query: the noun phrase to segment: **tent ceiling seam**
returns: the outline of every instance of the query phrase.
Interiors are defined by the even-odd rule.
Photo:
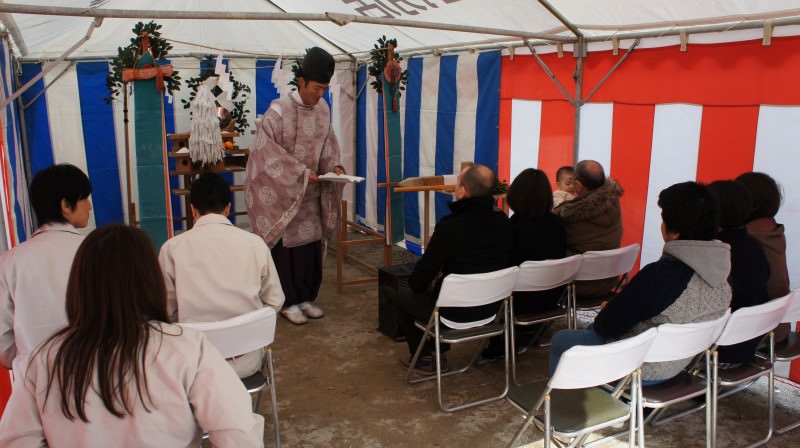
[[[298,21],[298,23],[311,32],[332,46],[336,48],[341,51],[343,55],[347,55],[352,62],[357,59],[355,57],[340,46],[324,36],[318,32],[302,21]],[[265,0],[266,2],[284,13],[288,13],[283,8],[277,5],[271,0]]]

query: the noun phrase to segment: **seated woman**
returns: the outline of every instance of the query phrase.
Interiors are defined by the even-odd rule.
[[[719,207],[715,197],[704,184],[685,182],[673,185],[660,192],[658,201],[662,218],[661,233],[665,242],[661,258],[641,269],[622,290],[599,313],[590,328],[583,330],[561,330],[552,337],[549,364],[550,374],[554,372],[562,353],[576,345],[599,345],[633,336],[664,323],[685,323],[709,321],[721,317],[729,307],[731,299],[731,288],[727,281],[730,270],[730,250],[728,244],[715,240],[719,221]],[[644,364],[642,371],[643,380],[651,384],[667,380],[677,375],[690,363],[691,359],[676,361]]]
[[[769,300],[767,286],[770,270],[767,259],[759,242],[749,234],[744,225],[753,207],[753,200],[747,188],[739,182],[730,180],[712,182],[708,187],[715,193],[720,204],[720,231],[717,238],[731,246],[731,272],[728,280],[732,289],[731,310],[735,311],[739,308],[762,304]],[[751,361],[761,337],[730,346],[719,347],[719,356],[720,368],[732,368],[744,363]]]
[[[749,191],[753,201],[753,206],[745,225],[747,232],[761,244],[769,265],[770,273],[767,285],[768,295],[770,299],[782,297],[791,292],[786,259],[786,241],[783,225],[776,222],[775,217],[779,210],[782,200],[780,189],[775,180],[767,174],[759,172],[746,172],[737,177],[736,181],[741,182]]]
[[[518,265],[530,260],[535,261],[564,258],[566,250],[566,233],[563,219],[552,213],[553,203],[553,195],[549,179],[543,171],[532,168],[524,169],[515,179],[510,186],[507,196],[509,207],[514,212],[510,219],[512,226],[514,241],[511,257],[511,265]],[[553,309],[561,297],[565,286],[548,291],[515,293],[513,303],[515,315],[541,312]],[[501,358],[504,350],[501,337],[491,338],[489,346],[483,353],[484,362]],[[520,327],[517,332],[518,337],[517,348],[521,349],[528,345],[533,335],[537,334],[542,327]]]
[[[760,243],[769,264],[770,272],[767,284],[767,291],[770,299],[782,297],[790,292],[790,285],[786,257],[786,241],[783,224],[777,223],[775,218],[780,208],[782,201],[782,196],[780,188],[776,181],[766,173],[758,172],[747,172],[738,176],[736,180],[742,183],[749,191],[753,199],[753,209],[747,220],[746,226],[748,233]],[[778,326],[775,331],[775,341],[781,341],[787,337],[791,326],[787,323]]]
[[[263,418],[251,412],[250,396],[234,372],[203,334],[168,323],[164,282],[151,241],[145,233],[132,227],[114,225],[95,230],[80,244],[70,273],[66,295],[67,327],[56,333],[33,351],[25,378],[18,380],[0,424],[0,446],[9,448],[34,446],[73,447],[113,446],[118,443],[138,447],[176,447],[199,446],[204,428],[215,447],[263,447]]]

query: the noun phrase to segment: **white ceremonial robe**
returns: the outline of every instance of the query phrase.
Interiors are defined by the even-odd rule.
[[[154,322],[150,334],[145,364],[149,394],[144,396],[149,412],[141,404],[132,383],[128,383],[132,413],[119,419],[107,411],[97,391],[97,383],[90,387],[85,402],[85,410],[90,423],[86,423],[77,418],[71,421],[60,410],[61,400],[58,384],[54,384],[46,401],[45,396],[49,378],[48,359],[52,360],[60,345],[58,341],[32,359],[24,381],[17,382],[0,424],[0,446],[7,448],[48,447],[52,448],[103,447],[108,446],[145,448],[154,447],[200,447],[203,428],[208,432],[211,444],[216,447],[263,447],[264,418],[252,412],[250,396],[241,382],[202,333],[174,325]]]
[[[0,255],[0,362],[6,367],[13,367],[16,376],[23,375],[28,355],[37,345],[67,324],[65,305],[66,288],[70,271],[75,254],[84,237],[78,230],[68,223],[53,223],[43,225],[36,231],[31,239]]]

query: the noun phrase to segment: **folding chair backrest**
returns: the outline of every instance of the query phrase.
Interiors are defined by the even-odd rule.
[[[514,266],[504,269],[487,273],[471,274],[449,274],[443,281],[437,301],[437,307],[473,307],[497,302],[509,296],[513,289],[519,268]]]
[[[786,310],[785,314],[781,322],[784,323],[791,323],[795,322],[800,321],[800,289],[795,289],[790,292],[790,296],[789,303]]]
[[[207,339],[214,345],[224,358],[229,358],[247,353],[272,344],[274,340],[276,325],[276,311],[271,307],[265,307],[254,311],[222,321],[195,323],[179,323],[180,326],[201,331],[206,334]]]
[[[645,362],[664,362],[680,360],[692,357],[712,346],[721,333],[731,313],[730,309],[727,309],[724,315],[719,318],[710,321],[680,324],[663,324],[657,327],[658,333],[656,340],[645,358]]]
[[[611,382],[624,377],[638,368],[642,363],[657,335],[657,328],[651,328],[646,331],[630,338],[602,345],[592,346],[575,346],[564,352],[552,377],[549,382],[550,387],[556,389],[575,389],[591,387]]]
[[[532,261],[525,261],[519,267],[519,272],[517,276],[514,291],[545,291],[570,283],[573,279],[578,271],[582,262],[582,255],[579,254],[564,258],[552,260]]]
[[[617,249],[598,251],[588,251],[582,254],[583,258],[580,268],[576,275],[575,280],[597,280],[620,276],[629,272],[632,268],[638,255],[640,247],[639,244],[634,244]]]
[[[740,343],[768,333],[778,325],[785,314],[791,294],[787,294],[786,296],[772,300],[763,304],[747,307],[740,308],[732,313],[722,333],[717,341],[717,345],[726,346]]]

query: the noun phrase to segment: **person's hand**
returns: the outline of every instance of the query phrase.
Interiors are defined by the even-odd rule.
[[[334,168],[334,172],[338,175],[342,175],[346,174],[345,168],[344,167],[340,165],[336,165]]]
[[[313,171],[310,171],[308,182],[311,184],[314,183],[318,183],[319,181],[318,175]]]

